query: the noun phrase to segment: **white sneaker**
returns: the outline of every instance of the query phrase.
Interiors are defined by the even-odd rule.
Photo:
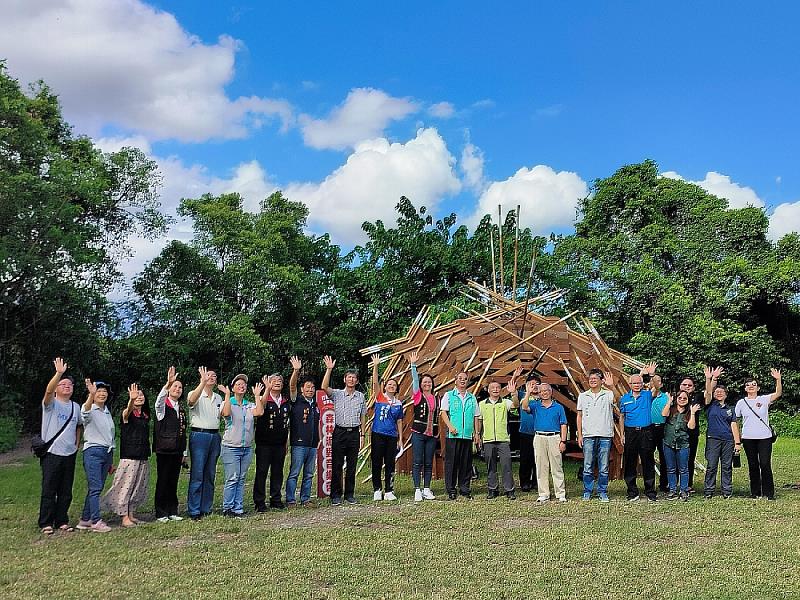
[[[90,530],[94,524],[90,521],[89,521],[81,519],[78,523],[75,528],[82,531],[85,530]]]
[[[182,521],[183,519],[184,518],[177,515],[171,515],[167,518],[170,520],[175,521]]]
[[[549,502],[549,497],[539,496],[541,497],[538,497],[536,502],[539,504],[543,504]]]
[[[91,526],[91,531],[96,532],[104,533],[112,531],[111,527],[109,527],[103,520],[99,520]]]
[[[560,497],[559,499],[558,497],[558,502],[563,503],[567,502],[567,498],[565,497]]]
[[[415,503],[416,502],[421,502],[423,499],[423,495],[421,490],[416,488],[414,498]]]
[[[375,492],[374,490],[373,499],[374,501],[378,501],[382,500],[382,491],[380,490],[376,490]]]
[[[422,495],[424,499],[429,500],[433,500],[436,498],[435,496],[430,489],[431,488],[424,488],[422,492]]]
[[[157,517],[156,521],[161,523],[165,523],[169,522],[170,518],[166,516],[158,518]]]
[[[395,501],[398,499],[392,491],[385,493],[383,499],[387,501]]]

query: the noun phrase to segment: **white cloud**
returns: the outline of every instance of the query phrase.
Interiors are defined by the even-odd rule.
[[[788,233],[800,232],[800,201],[792,203],[784,203],[777,206],[769,219],[769,228],[767,237],[775,242]]]
[[[483,191],[485,187],[484,172],[484,155],[481,149],[473,144],[468,142],[463,149],[460,163],[461,169],[464,175],[464,182],[467,187],[479,193]]]
[[[474,228],[485,214],[497,215],[497,205],[502,205],[504,214],[521,206],[521,227],[529,227],[537,234],[548,234],[555,230],[574,226],[578,201],[588,195],[589,191],[587,184],[574,172],[563,171],[557,172],[547,165],[537,165],[530,169],[523,167],[505,181],[493,182],[480,197],[476,211],[466,219],[466,223]]]
[[[207,44],[183,29],[172,14],[158,10],[138,0],[65,0],[45,2],[11,0],[4,3],[0,29],[0,56],[7,59],[8,71],[25,83],[43,78],[59,96],[66,116],[82,132],[97,136],[108,125],[145,135],[149,140],[168,139],[197,142],[213,138],[240,138],[269,120],[279,119],[284,130],[292,124],[293,110],[287,101],[257,97],[228,98],[224,88],[233,80],[235,55],[241,44],[231,37],[221,36],[214,44]]]
[[[444,101],[431,105],[428,109],[428,114],[433,117],[443,119],[448,119],[454,116],[455,112],[455,108],[453,104],[449,102]]]
[[[333,109],[326,119],[315,119],[306,114],[300,115],[299,120],[306,145],[319,149],[343,149],[351,147],[366,139],[371,139],[381,136],[391,121],[402,119],[419,110],[419,104],[408,98],[395,98],[380,90],[369,88],[354,88],[348,95],[342,104]]]
[[[731,181],[730,177],[714,171],[709,171],[703,180],[688,182],[699,186],[717,197],[727,199],[729,203],[729,208],[742,208],[748,206],[763,208],[765,204],[763,200],[759,198],[755,191],[751,188]],[[688,181],[675,171],[662,172],[660,176],[668,178]]]
[[[96,146],[104,152],[110,153],[117,152],[123,148],[128,147],[135,147],[140,149],[146,154],[150,154],[151,148],[149,141],[144,136],[138,135],[132,136],[104,137],[93,140]]]
[[[361,227],[362,222],[380,219],[390,225],[396,222],[396,205],[402,195],[408,196],[416,206],[424,205],[433,211],[441,198],[459,192],[461,184],[454,171],[455,159],[449,152],[444,141],[435,129],[419,129],[415,138],[405,143],[391,143],[383,137],[359,143],[344,164],[319,183],[294,183],[287,186],[285,192],[288,198],[305,203],[310,208],[309,226],[312,230],[329,232],[336,241],[346,246],[363,241],[365,237]]]

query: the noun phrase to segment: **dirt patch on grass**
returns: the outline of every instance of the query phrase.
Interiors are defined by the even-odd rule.
[[[389,524],[382,523],[377,517],[385,515],[385,511],[371,506],[358,506],[354,507],[342,507],[330,508],[326,507],[289,513],[284,517],[271,523],[274,528],[281,529],[331,527],[346,524],[350,527],[360,527],[376,529],[389,528],[394,527]],[[369,520],[373,517],[377,520]]]

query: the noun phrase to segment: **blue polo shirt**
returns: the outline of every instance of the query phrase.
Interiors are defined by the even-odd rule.
[[[520,408],[519,412],[520,418],[520,422],[519,433],[529,435],[534,435],[535,431],[535,418],[533,413],[526,412]],[[518,398],[521,404],[527,392],[523,389],[518,391]]]
[[[549,407],[545,407],[540,400],[533,402],[529,402],[530,413],[534,418],[534,431],[541,432],[560,432],[561,425],[567,424],[566,416],[563,406],[554,400]],[[522,410],[521,413],[526,411]]]
[[[721,406],[716,400],[712,400],[711,404],[705,406],[705,410],[707,418],[707,437],[710,438],[724,440],[728,441],[733,440],[733,435],[731,425],[736,419],[734,407],[725,404]]]
[[[662,392],[654,398],[651,407],[651,418],[652,424],[656,424],[660,425],[665,423],[666,419],[662,414],[662,412],[667,403],[668,399],[666,392]]]
[[[647,427],[652,424],[651,413],[651,407],[653,400],[652,393],[648,390],[642,390],[636,399],[631,391],[622,396],[619,407],[621,414],[624,415],[626,427]]]
[[[402,402],[398,399],[391,400],[382,393],[379,393],[374,406],[374,417],[372,431],[386,436],[395,437],[399,436],[397,421],[403,419],[404,412]]]

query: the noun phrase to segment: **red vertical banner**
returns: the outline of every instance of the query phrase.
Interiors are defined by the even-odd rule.
[[[317,498],[324,498],[330,495],[332,472],[332,440],[335,422],[333,402],[324,390],[317,390],[316,399],[320,415],[319,425],[320,429],[320,443],[317,455]]]

